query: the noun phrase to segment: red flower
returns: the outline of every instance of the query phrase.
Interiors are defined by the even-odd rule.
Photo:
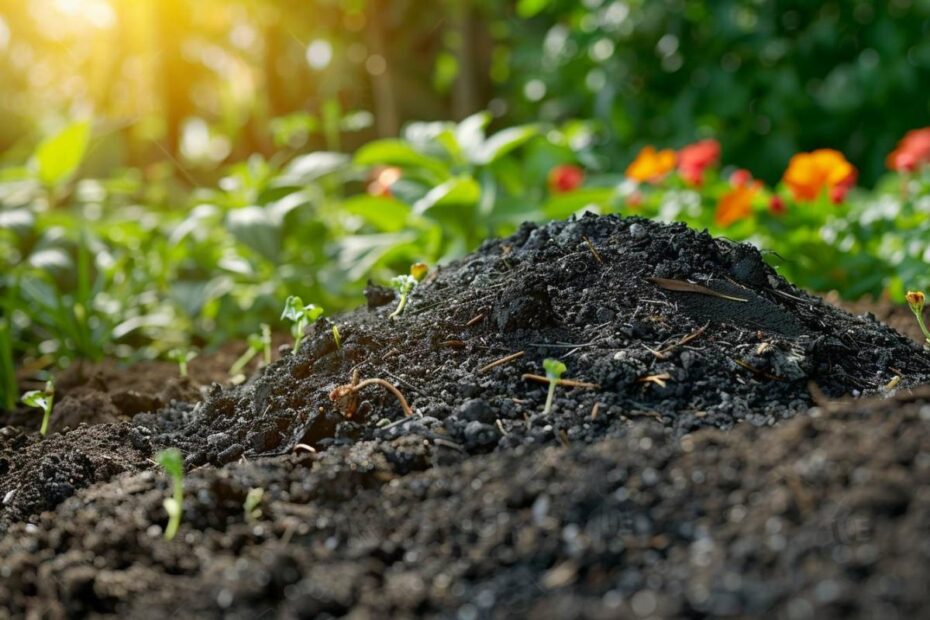
[[[633,192],[627,197],[626,202],[627,206],[633,209],[637,209],[642,205],[643,201],[643,197],[642,193],[637,190]]]
[[[899,143],[894,151],[888,155],[886,162],[887,167],[893,170],[910,172],[922,165],[930,163],[930,127],[914,130],[907,133]]]
[[[585,175],[583,169],[575,165],[570,165],[564,164],[553,167],[548,174],[548,185],[551,193],[564,193],[572,191],[577,188],[583,183]]]
[[[781,197],[777,195],[773,195],[770,200],[769,205],[769,209],[772,214],[777,215],[782,215],[786,210],[786,206],[785,202]]]
[[[678,170],[684,180],[691,185],[700,186],[703,181],[703,174],[706,168],[713,166],[720,160],[720,144],[716,140],[706,139],[684,147],[678,152]]]
[[[729,180],[731,186],[738,187],[748,185],[752,180],[752,174],[747,170],[741,168],[736,170],[730,175]]]

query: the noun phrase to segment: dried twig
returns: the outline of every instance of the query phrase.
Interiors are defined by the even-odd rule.
[[[465,324],[466,327],[470,327],[482,321],[485,317],[485,313],[480,313],[474,317]]]
[[[598,262],[603,264],[604,261],[600,254],[594,245],[586,235],[582,237],[589,247],[593,255]]]
[[[525,351],[521,351],[501,358],[482,367],[477,372],[478,374],[482,374],[496,367],[510,362],[520,358],[525,354]]]
[[[592,383],[579,381],[568,379],[559,379],[555,381],[556,385],[567,387],[571,387],[587,389],[599,389],[600,385]],[[534,374],[523,374],[522,379],[524,380],[547,384],[551,383],[551,380],[547,377]]]
[[[340,409],[347,418],[352,418],[358,406],[358,392],[365,387],[371,385],[380,385],[392,393],[398,400],[406,416],[412,416],[413,412],[402,393],[391,383],[379,378],[366,379],[361,381],[358,380],[358,371],[354,371],[352,383],[334,388],[330,393],[329,397]]]
[[[636,382],[645,383],[653,383],[663,388],[667,385],[667,381],[673,378],[667,373],[662,373],[660,374],[650,375],[639,378]]]
[[[697,293],[737,302],[748,302],[748,299],[736,297],[724,294],[704,286],[682,280],[677,280],[662,278],[649,278],[649,281],[664,289],[680,292],[684,292]]]

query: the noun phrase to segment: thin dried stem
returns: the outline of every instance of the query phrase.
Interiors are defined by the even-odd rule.
[[[335,402],[342,400],[348,396],[356,393],[366,386],[373,385],[380,385],[392,393],[398,400],[406,416],[412,416],[413,412],[402,393],[392,384],[385,380],[378,378],[367,379],[360,381],[356,381],[357,377],[353,377],[353,383],[337,387],[330,392],[330,399]],[[351,417],[351,415],[354,411],[347,412],[347,417]]]

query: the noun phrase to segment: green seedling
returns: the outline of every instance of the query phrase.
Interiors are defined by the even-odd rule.
[[[317,321],[323,315],[323,309],[313,304],[304,305],[300,297],[296,296],[290,296],[287,300],[281,318],[282,320],[286,319],[292,321],[291,333],[294,339],[293,353],[297,353],[304,335],[306,328]]]
[[[266,366],[270,364],[271,350],[271,338],[270,327],[266,324],[261,324],[261,333],[250,335],[247,340],[248,348],[236,361],[230,369],[228,373],[232,376],[238,375],[253,358],[260,353],[264,353],[264,362]]]
[[[53,408],[55,391],[53,382],[50,379],[46,384],[44,390],[35,390],[26,392],[22,397],[22,402],[29,406],[43,410],[43,419],[40,431],[41,436],[46,436],[51,413]]]
[[[906,295],[906,299],[910,308],[917,320],[920,328],[928,344],[930,344],[930,333],[924,321],[923,312],[925,305],[925,296],[923,292],[908,291]]]
[[[260,519],[262,515],[261,505],[264,492],[262,488],[251,488],[247,494],[243,505],[246,521],[252,523]]]
[[[559,380],[567,368],[565,364],[560,361],[555,359],[548,358],[543,361],[543,366],[545,371],[546,377],[549,381],[549,385],[548,394],[543,412],[544,416],[550,413],[554,399],[555,391]]]
[[[332,333],[334,341],[337,347],[337,349],[341,349],[341,336],[337,325],[333,323],[332,329]]]
[[[411,266],[409,274],[394,277],[390,282],[392,288],[398,292],[399,298],[399,302],[397,307],[392,314],[389,315],[389,319],[393,320],[402,313],[406,305],[410,295],[417,285],[427,274],[428,268],[425,263],[416,263]]]
[[[158,453],[156,460],[158,464],[162,466],[173,482],[173,496],[163,500],[163,505],[170,518],[164,534],[165,540],[172,540],[177,533],[181,520],[183,508],[183,480],[184,476],[183,465],[183,459],[180,451],[175,448],[169,448]]]
[[[179,374],[181,378],[188,378],[188,363],[197,356],[196,352],[192,350],[184,348],[178,348],[176,349],[172,349],[168,354],[169,359],[177,363],[179,370]]]

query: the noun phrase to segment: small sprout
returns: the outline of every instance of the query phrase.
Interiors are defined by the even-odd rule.
[[[924,321],[923,312],[925,305],[925,296],[923,292],[908,291],[906,295],[906,299],[910,308],[917,320],[920,328],[928,344],[930,344],[930,333]]]
[[[169,351],[168,355],[169,359],[177,363],[179,368],[179,374],[181,378],[188,378],[188,362],[195,358],[197,354],[195,351],[184,348],[176,348]]]
[[[43,419],[40,430],[41,436],[46,436],[51,413],[53,408],[55,391],[53,382],[50,379],[46,384],[44,390],[35,390],[26,392],[22,397],[22,402],[29,406],[43,410]]]
[[[323,309],[313,304],[304,305],[300,297],[296,296],[290,296],[287,300],[281,318],[282,320],[286,319],[293,322],[291,330],[294,341],[293,353],[297,353],[307,327],[317,321],[323,315]]]
[[[260,353],[265,352],[265,366],[270,365],[270,327],[265,324],[261,324],[261,333],[250,335],[247,340],[248,348],[236,361],[230,369],[228,373],[232,376],[238,375],[253,358]]]
[[[567,369],[566,365],[560,361],[555,359],[548,358],[543,361],[544,372],[549,381],[549,388],[547,398],[543,412],[544,416],[550,413],[552,406],[556,387],[561,376]]]
[[[260,325],[263,344],[264,358],[264,362],[265,366],[269,366],[271,364],[272,348],[272,339],[270,325],[263,323]]]
[[[181,521],[183,506],[183,480],[184,476],[183,465],[183,459],[180,451],[175,448],[169,448],[158,453],[156,460],[163,468],[173,482],[173,496],[163,500],[163,505],[170,518],[164,534],[165,540],[172,540],[177,532]]]
[[[419,282],[427,275],[428,267],[425,263],[420,262],[412,265],[410,269],[410,274],[397,276],[390,281],[391,287],[398,292],[400,299],[397,307],[391,315],[389,315],[389,319],[394,319],[402,313],[407,303],[409,296],[416,287]]]
[[[253,523],[259,520],[262,516],[262,512],[261,505],[264,493],[263,488],[250,488],[243,503],[243,508],[247,522]]]
[[[341,349],[341,336],[337,325],[334,323],[332,326],[332,333],[334,341],[336,345],[337,349]]]

